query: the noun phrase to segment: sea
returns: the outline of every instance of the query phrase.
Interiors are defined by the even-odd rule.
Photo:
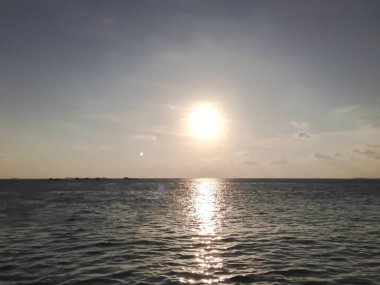
[[[21,284],[89,284],[274,284],[380,284],[380,180],[362,179],[337,180],[313,179],[96,179],[25,180],[0,180],[0,285]]]

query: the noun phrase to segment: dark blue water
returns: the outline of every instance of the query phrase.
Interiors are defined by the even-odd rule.
[[[380,284],[380,180],[245,180],[173,179],[169,180],[65,180],[59,181],[37,180],[26,180],[0,181],[0,284],[224,284]]]

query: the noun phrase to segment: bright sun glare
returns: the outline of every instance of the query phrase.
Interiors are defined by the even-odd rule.
[[[189,118],[189,124],[190,130],[192,135],[198,138],[205,139],[209,140],[218,138],[221,134],[222,128],[222,118],[218,113],[212,106],[206,105],[195,107]]]

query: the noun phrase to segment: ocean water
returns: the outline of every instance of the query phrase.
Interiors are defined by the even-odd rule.
[[[153,180],[24,180],[0,181],[0,284],[226,284],[380,284],[380,180],[260,180],[179,179]]]

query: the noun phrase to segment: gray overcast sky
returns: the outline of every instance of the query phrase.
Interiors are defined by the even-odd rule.
[[[40,1],[0,0],[0,178],[15,177],[85,176],[184,177],[380,177],[380,1],[286,1],[194,1],[190,0],[172,1]],[[223,136],[209,140],[198,138],[188,130],[188,120],[194,106],[207,103],[222,119]]]

